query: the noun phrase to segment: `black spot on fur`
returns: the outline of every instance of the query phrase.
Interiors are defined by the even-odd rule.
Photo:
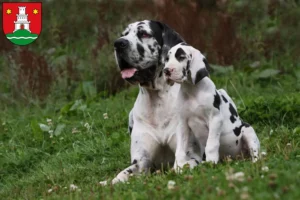
[[[159,75],[159,77],[161,77],[163,73],[162,70]]]
[[[155,89],[155,84],[153,80],[151,82],[152,86],[152,89]]]
[[[238,140],[236,140],[236,145],[238,145]]]
[[[203,58],[203,62],[205,63],[205,66],[209,73],[210,71],[211,73],[211,68],[206,58]]]
[[[137,45],[137,49],[141,57],[139,58],[143,58],[144,57],[144,53],[145,51],[143,47],[143,46],[138,43]]]
[[[206,160],[206,156],[205,151],[202,158],[203,162],[204,161]]]
[[[129,127],[129,132],[130,136],[132,132],[132,127],[130,125]]]
[[[251,125],[246,122],[242,122],[243,126],[247,127],[251,127],[249,126]]]
[[[183,60],[184,59],[186,58],[182,58],[186,56],[186,54],[182,48],[178,48],[175,54],[175,57],[179,62]]]
[[[235,135],[238,136],[240,135],[241,131],[241,129],[243,125],[239,126],[241,127],[237,127],[233,130]]]
[[[186,77],[186,69],[184,67],[182,71],[184,77],[185,75]]]
[[[237,120],[235,118],[232,114],[230,117],[230,121],[233,123]]]
[[[188,60],[186,69],[187,69],[188,72],[190,68],[190,60]]]
[[[148,47],[153,55],[154,51],[155,53],[155,49],[150,46],[152,45],[148,45]]]
[[[186,153],[187,157],[188,156],[190,152],[188,150]]]
[[[159,22],[156,22],[152,21],[148,24],[150,25],[150,29],[152,30],[152,34],[153,36],[161,47],[162,47],[163,43],[163,35],[162,37],[163,31],[163,27],[161,27]]]
[[[146,23],[144,22],[139,22],[138,25],[142,25]]]
[[[240,135],[242,127],[247,127],[251,126],[247,123],[242,122],[242,124],[238,127],[237,127],[233,130],[235,135],[238,136]]]
[[[229,101],[222,95],[221,95],[224,102],[227,103]]]
[[[205,77],[207,77],[209,75],[206,69],[201,69],[199,70],[198,70],[196,74],[195,83],[193,84],[196,84],[200,81]]]
[[[233,124],[236,120],[237,115],[238,116],[237,112],[231,103],[229,105],[229,110],[231,114],[230,119]]]
[[[126,171],[130,174],[132,174],[134,172],[130,169],[129,169]]]
[[[137,163],[137,160],[135,158],[132,163],[132,165]]]
[[[199,164],[199,161],[194,158],[190,158],[195,160],[196,164]]]
[[[213,106],[218,109],[220,110],[221,99],[217,91],[216,92],[215,96],[214,94],[214,99]]]

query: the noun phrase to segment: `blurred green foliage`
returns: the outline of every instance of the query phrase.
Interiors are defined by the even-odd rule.
[[[137,20],[148,19],[156,19],[168,24],[186,38],[187,42],[197,47],[207,56],[210,63],[221,66],[232,66],[254,74],[260,74],[265,69],[277,71],[263,76],[289,73],[295,75],[295,70],[299,68],[300,47],[299,43],[300,33],[300,6],[298,1],[265,0],[261,1],[239,0],[232,1],[216,0],[208,1],[204,0],[186,1],[171,0],[155,1],[140,1],[136,0],[124,1],[113,1],[103,0],[99,1],[85,0],[67,1],[49,0],[43,1],[43,26],[40,38],[31,45],[24,47],[13,46],[0,32],[0,100],[4,103],[10,103],[39,101],[43,102],[47,99],[59,99],[67,101],[78,97],[89,98],[101,93],[105,96],[116,93],[128,85],[121,79],[114,59],[112,43],[118,36],[121,30],[129,23]]]

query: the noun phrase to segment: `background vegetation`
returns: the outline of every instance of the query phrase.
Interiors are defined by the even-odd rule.
[[[10,43],[0,30],[0,197],[7,199],[129,199],[164,198],[173,199],[197,199],[201,197],[205,199],[282,199],[299,199],[300,193],[297,188],[300,183],[299,151],[300,131],[300,2],[296,0],[263,0],[259,1],[241,0],[174,0],[131,0],[67,1],[49,0],[43,2],[43,28],[39,39],[29,46],[19,47]],[[260,162],[253,164],[248,160],[227,161],[216,166],[202,165],[192,172],[186,170],[181,176],[170,172],[132,178],[130,184],[122,184],[105,188],[98,186],[97,182],[112,177],[129,164],[129,137],[127,133],[127,117],[137,94],[137,87],[131,87],[121,79],[113,57],[113,42],[128,23],[145,19],[153,19],[162,21],[168,24],[183,36],[187,42],[198,48],[206,55],[214,70],[211,77],[219,88],[224,87],[237,103],[241,117],[253,125],[257,131],[266,155]],[[235,172],[243,172],[243,179],[232,178]],[[173,188],[167,189],[168,180],[177,182]]]

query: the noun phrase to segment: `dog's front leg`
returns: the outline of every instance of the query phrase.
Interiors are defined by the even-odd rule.
[[[206,145],[205,151],[206,157],[206,161],[209,162],[217,163],[219,160],[219,155],[220,139],[221,131],[223,123],[222,116],[220,112],[216,108],[212,114],[212,116],[209,121],[209,133]]]
[[[180,172],[184,165],[188,164],[190,168],[191,169],[198,165],[201,160],[197,154],[194,154],[193,147],[193,142],[190,141],[194,138],[190,128],[189,129],[187,121],[183,120],[182,119],[177,127],[176,133],[176,137],[177,143],[175,158],[174,168],[177,173]]]
[[[143,173],[141,172],[146,172],[150,169],[151,163],[150,161],[143,158],[138,160],[136,159],[133,160],[132,165],[121,171],[111,182],[111,184],[115,184],[121,182],[127,182],[130,176],[136,174]],[[108,181],[101,181],[100,184],[104,186],[108,184]]]

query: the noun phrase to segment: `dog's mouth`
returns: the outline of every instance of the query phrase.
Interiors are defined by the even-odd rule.
[[[132,78],[137,70],[138,69],[132,66],[123,58],[119,56],[118,55],[118,59],[119,67],[121,71],[121,75],[123,79],[125,79]]]
[[[136,68],[128,68],[123,70],[122,69],[121,74],[123,79],[127,79],[133,77],[135,73],[137,70]]]
[[[134,66],[127,61],[122,55],[118,54],[117,55],[118,63],[120,70],[120,71],[122,78],[132,84],[136,84],[141,83],[139,84],[145,83],[151,81],[155,78],[156,66],[157,65],[152,65],[145,69],[142,69],[142,68],[138,66]]]

